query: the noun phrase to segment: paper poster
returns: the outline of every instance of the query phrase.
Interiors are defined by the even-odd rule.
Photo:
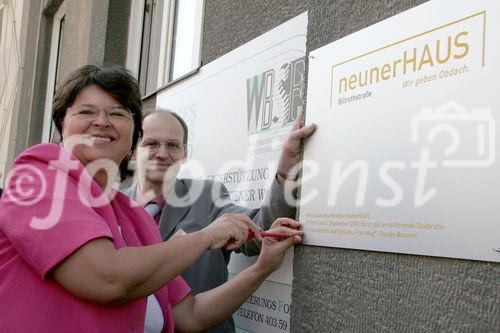
[[[498,162],[499,91],[500,85],[500,3],[496,1],[450,1],[431,1],[369,27],[311,52],[309,67],[307,107],[307,123],[318,123],[318,129],[305,148],[300,220],[306,226],[305,244],[492,261],[500,262],[500,207],[499,202],[500,166]]]
[[[302,97],[305,86],[304,80],[307,21],[307,13],[304,13],[202,67],[197,74],[170,87],[158,95],[157,106],[178,112],[186,121],[189,128],[188,148],[189,160],[182,168],[180,176],[211,179],[223,182],[229,190],[234,203],[253,208],[258,207],[276,173],[277,161],[283,142],[303,104]],[[292,249],[287,254],[280,270],[271,275],[233,316],[239,332],[289,332],[293,253]],[[229,266],[230,277],[252,264],[256,258],[233,254]]]

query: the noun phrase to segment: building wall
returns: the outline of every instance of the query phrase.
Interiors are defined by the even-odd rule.
[[[300,246],[295,249],[291,328],[291,332],[500,332],[500,265],[496,263],[330,248],[307,246]],[[242,0],[207,0],[206,5],[202,51],[202,61],[204,65],[304,11],[309,10],[307,52],[311,51],[347,35],[420,4],[424,0],[380,0],[376,1],[348,0],[329,1],[323,0],[272,1],[260,0],[249,2]]]
[[[18,1],[0,1],[0,15],[2,15],[1,25],[0,46],[0,141],[2,144],[0,146],[0,185],[5,181],[9,147],[8,141],[11,131],[16,101],[16,97],[19,89],[19,78],[18,74],[22,60],[21,47],[21,36],[23,12],[23,3]]]
[[[60,41],[61,52],[59,60],[58,79],[63,79],[75,69],[85,64],[125,64],[130,0],[54,0],[26,1],[2,0],[9,12],[2,24],[8,28],[1,30],[7,41],[0,46],[0,87],[3,92],[0,99],[1,112],[0,119],[0,186],[4,186],[5,178],[15,157],[29,146],[42,142],[42,137],[46,96],[48,88],[49,62],[52,40],[53,17],[61,6],[65,8],[64,31]]]

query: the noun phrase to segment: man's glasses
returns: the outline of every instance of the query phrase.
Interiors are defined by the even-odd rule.
[[[73,114],[79,118],[89,120],[93,120],[97,119],[102,109],[103,110],[108,119],[113,122],[128,120],[134,119],[132,113],[127,109],[120,105],[114,105],[110,107],[106,108],[99,108],[93,105],[81,105],[81,106],[68,108],[68,110],[71,110]]]
[[[177,155],[181,154],[184,150],[185,146],[185,144],[175,140],[173,140],[162,142],[156,140],[150,139],[144,139],[138,144],[142,147],[149,149],[149,151],[153,152],[157,152],[160,148],[163,145],[168,153],[174,154]]]

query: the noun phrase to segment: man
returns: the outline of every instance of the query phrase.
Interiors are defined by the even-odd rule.
[[[250,218],[264,229],[268,229],[274,220],[279,217],[295,217],[295,208],[288,205],[285,201],[283,184],[291,177],[291,169],[299,162],[301,150],[301,140],[309,137],[315,131],[315,125],[301,127],[302,115],[299,116],[285,143],[279,160],[278,173],[273,181],[260,209],[251,209],[238,206],[231,202],[228,191],[222,183],[205,180],[176,179],[181,164],[187,159],[187,148],[188,130],[186,124],[177,114],[167,111],[156,111],[146,116],[143,121],[143,136],[132,158],[136,163],[138,182],[123,192],[143,205],[158,222],[162,237],[166,241],[178,232],[190,233],[203,228],[218,218],[245,219]],[[210,290],[227,281],[228,277],[227,265],[231,252],[223,250],[205,251],[196,263],[182,274],[194,294]],[[234,332],[234,321],[230,318],[224,322],[210,330],[209,332]],[[248,255],[257,254],[259,250],[257,242],[248,242],[239,250]]]

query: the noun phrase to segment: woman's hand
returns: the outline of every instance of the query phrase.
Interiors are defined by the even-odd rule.
[[[286,250],[292,246],[302,242],[303,231],[299,230],[300,226],[300,223],[290,218],[278,218],[272,225],[270,230],[273,231],[288,233],[294,236],[283,238],[267,237],[263,238],[261,251],[258,259],[256,265],[265,272],[269,274],[279,268],[282,262]]]
[[[284,218],[279,218],[272,225],[272,231],[292,234],[294,236],[282,238],[265,237],[262,242],[263,246],[259,258],[255,264],[247,268],[225,283],[213,289],[194,295],[189,295],[176,305],[173,310],[176,323],[176,330],[183,331],[203,331],[230,317],[261,284],[269,274],[280,266],[285,252],[289,247],[302,241],[303,231],[299,231],[300,224],[292,219]],[[238,242],[247,239],[250,226],[255,226],[247,216],[238,214],[226,214],[202,230],[212,232],[216,235],[229,226],[241,226],[244,232],[239,235]],[[257,228],[251,229],[259,240],[261,239]],[[223,245],[226,238],[222,237],[219,243]]]
[[[233,250],[239,247],[247,241],[249,229],[253,232],[258,240],[263,240],[260,236],[260,229],[247,215],[241,214],[235,214],[227,213],[218,218],[201,231],[203,233],[210,239],[210,249],[214,250],[225,246],[226,250]]]

